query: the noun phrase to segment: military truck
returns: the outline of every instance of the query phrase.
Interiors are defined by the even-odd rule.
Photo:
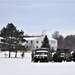
[[[48,48],[38,48],[40,49],[34,49],[36,50],[32,51],[31,57],[32,55],[32,61],[35,62],[39,62],[37,61],[44,62],[49,62],[49,56],[50,52]]]

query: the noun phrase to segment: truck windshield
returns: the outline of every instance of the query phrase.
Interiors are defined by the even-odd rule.
[[[36,50],[35,54],[48,54],[48,50],[47,52],[37,51]]]

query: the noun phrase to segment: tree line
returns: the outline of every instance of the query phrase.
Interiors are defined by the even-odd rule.
[[[18,51],[22,51],[22,52],[26,51],[25,45],[24,47],[22,44],[24,42],[25,42],[27,41],[23,38],[24,34],[23,30],[19,31],[21,30],[18,30],[16,26],[12,23],[9,23],[5,26],[7,27],[3,27],[0,32],[0,37],[2,37],[0,45],[1,50],[4,51],[9,51],[9,57],[11,57],[11,53],[12,51],[15,52],[15,57],[17,57],[17,53]],[[55,31],[52,35],[52,38],[56,39],[58,42],[58,49],[64,49],[66,45],[66,49],[70,49],[68,50],[71,51],[75,50],[75,35],[68,35],[64,38],[60,33],[59,35],[59,31]],[[47,37],[46,35],[43,41],[42,47],[48,47],[50,49],[49,41]]]
[[[69,52],[74,51],[75,50],[75,35],[67,35],[65,38],[59,33],[59,31],[55,31],[52,35],[52,37],[58,41],[58,49],[64,49],[64,46],[66,49],[69,49]],[[67,45],[67,46],[66,45]],[[66,47],[65,46],[66,46]]]

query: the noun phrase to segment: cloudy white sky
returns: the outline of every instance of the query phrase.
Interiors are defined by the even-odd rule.
[[[75,34],[75,0],[0,0],[0,29],[1,29],[9,23],[13,23],[16,27],[17,25],[17,28],[21,30],[21,29],[26,33],[24,34],[29,34],[34,35],[32,34],[38,35],[36,34],[41,34],[43,30],[46,30],[46,33],[50,34],[50,35],[56,31],[57,31],[61,32],[59,33],[65,35],[71,34]]]

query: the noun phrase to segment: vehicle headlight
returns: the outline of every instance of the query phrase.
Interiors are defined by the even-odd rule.
[[[44,56],[41,57],[44,58]]]

